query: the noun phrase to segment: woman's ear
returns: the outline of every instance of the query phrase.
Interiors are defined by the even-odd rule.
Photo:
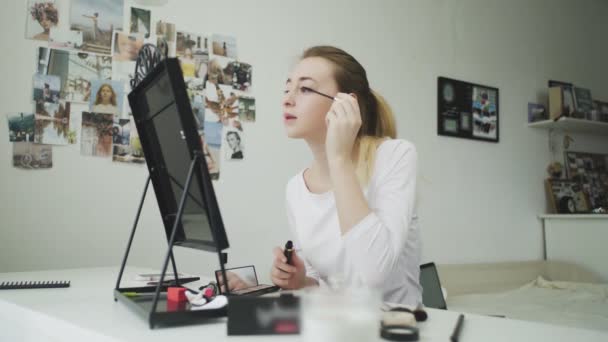
[[[356,99],[357,99],[357,95],[354,93],[350,93],[349,95],[355,98]]]

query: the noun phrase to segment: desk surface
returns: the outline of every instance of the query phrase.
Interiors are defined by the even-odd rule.
[[[41,280],[71,280],[71,287],[64,289],[0,290],[0,341],[147,341],[166,341],[178,338],[187,341],[221,341],[225,340],[236,341],[246,340],[299,341],[299,336],[277,336],[227,337],[225,318],[213,323],[191,326],[150,329],[145,321],[122,303],[113,301],[113,291],[118,271],[118,267],[7,273],[0,273],[0,281]],[[570,328],[539,323],[467,314],[460,338],[463,342],[478,341],[608,341],[608,336],[605,332]],[[457,312],[429,309],[429,318],[427,322],[420,324],[421,341],[448,341],[458,316]],[[148,269],[129,268],[125,273],[125,280],[133,279],[136,273],[151,273]],[[126,283],[120,286],[131,286]]]

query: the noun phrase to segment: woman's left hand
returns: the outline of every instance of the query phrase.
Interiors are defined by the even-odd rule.
[[[352,161],[352,152],[355,140],[361,126],[361,115],[356,96],[343,93],[338,93],[329,111],[326,116],[327,131],[326,142],[326,151],[328,162],[331,164],[337,162]]]

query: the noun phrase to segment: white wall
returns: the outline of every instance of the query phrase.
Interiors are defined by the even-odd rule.
[[[241,59],[253,64],[258,122],[246,126],[248,158],[242,163],[225,163],[216,189],[231,245],[230,265],[255,264],[262,277],[267,277],[272,247],[283,243],[288,237],[284,208],[284,186],[287,180],[309,162],[310,156],[304,142],[287,140],[282,129],[280,101],[288,69],[303,48],[318,44],[334,44],[352,53],[367,69],[372,87],[385,95],[396,111],[400,136],[415,143],[419,152],[419,199],[424,259],[443,263],[537,259],[541,257],[541,232],[536,215],[545,211],[545,197],[542,183],[550,157],[546,132],[526,128],[527,102],[542,99],[548,79],[566,80],[592,89],[594,97],[608,100],[605,35],[607,31],[608,2],[601,0],[525,0],[507,1],[489,0],[345,1],[225,1],[173,0],[162,10],[153,8],[153,20],[160,18],[176,23],[179,29],[202,33],[215,32],[236,35]],[[6,119],[0,120],[0,272],[119,264],[147,174],[145,168],[113,164],[108,160],[80,156],[77,147],[54,148],[54,167],[51,171],[27,172],[11,167],[11,146],[7,138]],[[500,144],[495,144],[436,136],[436,77],[446,76],[500,88]],[[31,77],[34,71],[36,42],[23,39],[26,7],[22,0],[5,1],[0,17],[0,36],[5,49],[1,57],[0,104],[2,113],[30,111]],[[130,264],[159,268],[166,244],[153,193],[146,201]],[[175,256],[185,272],[208,273],[217,266],[215,255],[180,249]],[[579,139],[573,149],[608,153],[607,139]]]

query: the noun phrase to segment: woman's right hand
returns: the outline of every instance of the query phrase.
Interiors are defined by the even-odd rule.
[[[292,253],[291,260],[291,264],[287,264],[287,261],[282,249],[279,247],[275,247],[273,251],[274,256],[274,260],[271,272],[271,279],[274,285],[278,286],[283,289],[299,289],[305,287],[306,271],[303,260],[296,254],[295,249]]]

